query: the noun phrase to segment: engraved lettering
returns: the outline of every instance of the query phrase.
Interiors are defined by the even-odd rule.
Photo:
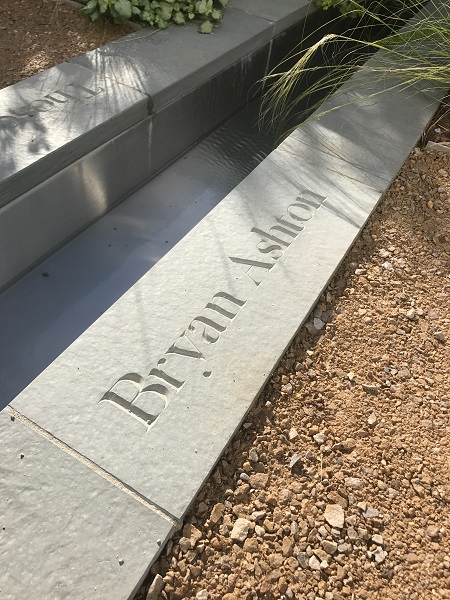
[[[266,272],[271,270],[275,263],[262,262],[250,259],[244,259],[236,257],[229,257],[231,261],[235,263],[242,270],[258,287],[262,281],[262,277],[258,277],[255,279],[252,275],[251,271],[253,268],[262,269]],[[250,268],[246,269],[240,265],[248,266]]]
[[[178,389],[186,382],[184,381],[180,381],[170,375],[166,373],[160,369],[152,369],[149,374],[150,376],[154,376],[164,381],[170,385]],[[166,362],[166,358],[161,358],[157,363],[158,366]]]
[[[145,393],[151,391],[159,391],[150,389],[152,386],[143,387],[144,378],[136,373],[128,373],[119,379],[101,399],[100,403],[106,401],[130,414],[135,418],[147,426],[154,422],[159,415],[164,409],[167,403],[165,398],[163,402],[145,396],[148,407],[146,411],[135,403],[141,399]],[[157,393],[162,393],[162,390]]]
[[[309,190],[303,190],[300,194],[300,196],[295,199],[299,202],[306,202],[312,205],[314,208],[319,209],[324,201],[326,200],[326,197],[318,194]]]
[[[10,114],[20,118],[33,117],[39,113],[50,111],[55,108],[55,104],[61,104],[65,103],[69,100],[79,101],[85,99],[91,99],[104,91],[104,88],[98,87],[95,91],[77,83],[70,83],[65,90],[56,90],[40,98],[33,100],[26,105],[9,111]],[[0,116],[0,124],[2,119],[7,119],[7,116]],[[67,91],[68,88],[72,88],[73,94]]]
[[[260,253],[266,254],[270,254],[272,259],[277,260],[282,257],[284,253],[281,246],[274,244],[270,244],[270,242],[262,240],[256,245]]]
[[[225,292],[220,292],[216,294],[212,297],[213,303],[207,303],[206,307],[219,313],[231,320],[235,318],[237,314],[236,308],[233,313],[229,311],[225,309],[218,304],[213,301],[220,299],[221,298],[233,304],[240,308],[244,306],[246,302],[239,299]]]
[[[288,213],[291,218],[300,221],[308,221],[313,218],[314,214],[312,212],[310,207],[303,203],[299,203],[297,204],[293,204],[288,207]],[[306,215],[302,214],[301,209],[305,210],[307,214]]]
[[[276,225],[269,230],[269,233],[267,233],[258,228],[252,228],[251,231],[261,236],[266,240],[270,240],[282,245],[283,246],[288,247],[292,242],[298,234],[294,232],[290,229]],[[272,234],[274,230],[285,234],[292,239],[287,241],[280,238]]]
[[[166,353],[167,354],[176,354],[193,358],[198,359],[205,359],[202,353],[198,351],[197,347],[194,344],[186,335],[184,331],[177,342],[178,344],[182,340],[188,342],[194,350],[188,348],[184,348],[180,347],[175,344],[172,345]]]
[[[85,99],[89,99],[90,96],[95,96],[103,92],[104,88],[99,87],[97,91],[94,91],[77,83],[73,83],[69,85],[75,89],[79,89],[89,94],[86,96],[80,96],[80,97]]]
[[[196,322],[203,323],[205,326],[202,331],[202,338],[208,342],[206,343],[216,343],[220,337],[220,333],[224,332],[226,329],[226,327],[219,324],[206,317],[200,316],[194,319],[188,327],[188,330],[192,332],[196,332],[196,328],[193,324]],[[211,328],[217,332],[219,332],[218,334],[214,334],[214,332],[208,332],[207,326]]]
[[[43,98],[42,99],[38,99],[31,102],[28,105],[15,110],[10,110],[10,114],[20,117],[29,116],[33,117],[36,113],[49,111],[54,106],[52,102]],[[39,106],[42,102],[45,106]]]

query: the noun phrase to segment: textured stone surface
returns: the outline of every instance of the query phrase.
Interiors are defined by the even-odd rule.
[[[189,24],[183,27],[171,27],[166,30],[149,32],[145,30],[132,34],[113,44],[109,44],[80,57],[77,57],[72,61],[94,70],[98,76],[104,76],[137,89],[149,95],[156,110],[188,92],[240,59],[269,41],[273,33],[273,25],[266,20],[229,7],[219,28],[214,31],[213,35],[197,35],[197,25]]]
[[[89,469],[62,450],[17,420],[13,422],[5,411],[0,416],[0,449],[1,455],[0,476],[0,597],[10,600],[32,596],[38,599],[127,599],[144,575],[154,557],[159,551],[158,538],[162,543],[171,532],[172,524]]]
[[[283,30],[299,21],[312,12],[318,9],[308,0],[278,0],[274,2],[273,0],[233,0],[229,5],[245,12],[274,22],[274,36]]]
[[[148,99],[136,90],[121,85],[98,74],[74,64],[64,63],[0,91],[0,207],[52,175],[69,164],[144,118],[148,113]]]

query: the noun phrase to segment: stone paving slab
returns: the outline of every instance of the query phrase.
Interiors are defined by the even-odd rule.
[[[232,8],[228,8],[221,24],[211,35],[201,35],[197,33],[198,24],[190,23],[182,27],[171,27],[162,31],[152,31],[142,30],[76,58],[71,61],[95,71],[98,76],[110,78],[119,83],[135,88],[151,97],[153,106],[157,110],[185,94],[232,64],[271,40],[273,33],[273,24],[265,19],[254,16]]]
[[[301,20],[311,13],[316,11],[317,7],[309,0],[236,0],[232,0],[230,6],[241,10],[247,13],[255,16],[264,18],[274,23],[274,35],[278,34],[287,28]]]
[[[172,532],[172,523],[129,495],[125,493],[18,420],[13,421],[4,411],[0,416],[0,497],[0,597],[5,600],[28,598],[51,600],[102,600],[125,599],[136,588],[163,543]]]
[[[273,368],[316,301],[438,105],[425,94],[408,95],[367,102],[362,109],[349,108],[310,122],[289,137],[190,233],[24,391],[13,402],[14,408],[177,518],[181,518],[269,376]],[[353,78],[346,97],[354,97],[357,80]],[[332,109],[336,99],[331,99],[322,110]]]
[[[4,205],[108,140],[126,130],[148,115],[148,98],[141,93],[75,64],[64,63],[1,90],[0,91],[0,207]]]

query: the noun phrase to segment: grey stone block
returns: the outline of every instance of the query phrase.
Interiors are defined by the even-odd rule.
[[[0,255],[9,258],[0,262],[0,291],[16,279],[120,201],[135,187],[150,178],[149,151],[149,117],[66,167],[4,206],[0,210]]]
[[[317,10],[317,6],[309,0],[232,0],[230,6],[252,15],[264,18],[274,23],[274,35],[276,35],[285,29],[303,19],[308,15]]]
[[[119,84],[111,79],[105,79],[92,71],[70,63],[63,63],[0,91],[0,206],[4,205],[86,154],[127,129],[148,115],[148,98],[136,90]]]
[[[229,7],[220,26],[210,35],[198,35],[197,30],[198,24],[191,24],[181,27],[174,26],[162,31],[151,31],[143,30],[74,59],[72,61],[95,71],[99,77],[105,77],[139,90],[151,96],[155,111],[198,86],[235,62],[270,41],[273,33],[273,25],[266,20]]]
[[[131,596],[173,528],[171,522],[137,500],[119,489],[18,420],[11,421],[9,414],[3,411],[0,415],[0,449],[2,458],[0,469],[0,584],[1,596],[6,600],[14,600],[31,596],[37,600],[55,599],[59,600],[112,599],[122,600]]]

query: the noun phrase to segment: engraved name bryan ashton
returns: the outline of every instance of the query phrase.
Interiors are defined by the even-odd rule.
[[[223,291],[218,291],[206,305],[202,314],[194,318],[180,336],[170,347],[146,376],[134,372],[126,374],[119,378],[100,400],[127,412],[131,416],[140,421],[148,429],[152,426],[171,400],[177,395],[187,381],[176,372],[176,361],[180,360],[194,362],[200,365],[203,377],[209,377],[212,373],[205,354],[209,345],[217,343],[247,301]],[[296,238],[303,230],[307,221],[311,220],[326,198],[305,189],[288,208],[285,214],[279,218],[275,218],[275,223],[267,232],[255,227],[250,230],[260,238],[256,245],[257,251],[263,255],[264,260],[257,260],[243,257],[229,256],[230,260],[249,277],[257,287]]]

